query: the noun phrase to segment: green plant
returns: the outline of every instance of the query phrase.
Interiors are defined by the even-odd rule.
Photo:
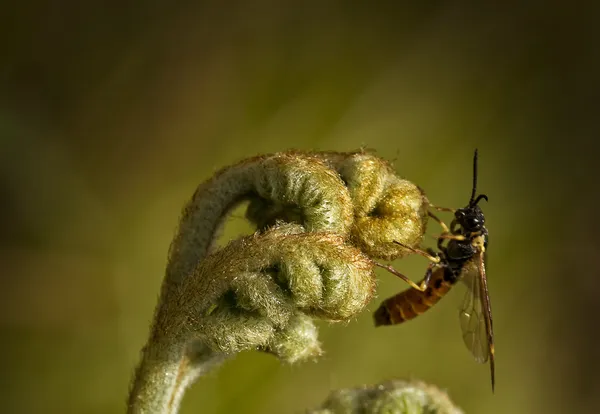
[[[445,392],[434,386],[418,381],[393,380],[372,386],[365,386],[334,391],[320,408],[310,411],[309,414],[357,414],[361,413],[376,414],[463,414],[461,410],[454,405]]]
[[[361,311],[373,296],[375,285],[374,268],[378,259],[395,259],[411,252],[393,241],[412,247],[419,246],[426,228],[429,202],[422,191],[409,181],[398,177],[387,162],[364,151],[346,153],[330,152],[312,153],[288,152],[251,158],[221,170],[199,187],[183,211],[178,230],[170,248],[166,273],[149,338],[142,355],[130,392],[128,407],[130,413],[176,413],[185,389],[196,378],[228,358],[243,350],[258,350],[276,355],[282,361],[291,363],[319,355],[321,350],[313,318],[335,321],[347,321]],[[233,207],[245,200],[249,201],[246,217],[257,226],[257,234],[236,239],[220,250],[215,248],[215,242],[225,219]]]

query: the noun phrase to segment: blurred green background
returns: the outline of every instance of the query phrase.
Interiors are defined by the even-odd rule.
[[[453,399],[469,413],[536,413],[595,412],[600,407],[598,350],[600,303],[598,272],[598,117],[600,59],[598,7],[571,2],[558,6],[539,1],[480,5],[449,5],[442,2],[302,2],[259,0],[216,2],[26,0],[4,4],[0,13],[0,243],[1,411],[8,413],[123,413],[130,378],[147,334],[165,265],[167,251],[181,208],[199,183],[221,167],[251,155],[288,149],[350,150],[365,146],[394,161],[399,173],[424,188],[435,205],[464,206],[470,194],[472,149],[480,149],[480,190],[491,198],[484,206],[490,234],[488,274],[497,341],[497,390],[491,395],[488,368],[476,363],[462,345],[456,309],[463,295],[457,289],[429,313],[403,326],[374,329],[370,313],[388,296],[407,286],[381,271],[378,295],[366,312],[346,326],[321,324],[321,339],[327,354],[317,362],[283,367],[271,356],[248,351],[198,382],[185,397],[182,413],[295,413],[320,404],[333,389],[399,377],[417,377],[448,389]],[[414,279],[421,278],[427,261],[410,257],[394,265]],[[231,238],[246,230],[238,213],[225,233]]]

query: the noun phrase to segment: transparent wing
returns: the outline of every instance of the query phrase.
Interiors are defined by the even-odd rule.
[[[491,314],[489,314],[489,299],[487,295],[487,286],[485,278],[485,265],[483,252],[472,257],[474,258],[466,263],[462,272],[462,280],[467,286],[467,291],[464,299],[459,311],[459,315],[463,339],[466,346],[479,363],[484,363],[489,359],[491,351],[490,343],[491,339]]]

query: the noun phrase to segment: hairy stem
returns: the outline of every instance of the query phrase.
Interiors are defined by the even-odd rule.
[[[128,405],[128,413],[134,414],[155,413],[173,414],[177,413],[186,388],[199,376],[208,371],[220,363],[227,357],[223,354],[214,352],[204,345],[198,342],[190,344],[186,344],[162,346],[156,342],[150,341],[143,353],[142,361],[136,372],[136,379],[131,390]]]

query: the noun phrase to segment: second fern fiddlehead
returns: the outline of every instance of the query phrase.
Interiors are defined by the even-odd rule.
[[[399,177],[388,162],[368,152],[347,152],[288,153],[293,156],[316,158],[322,161],[339,175],[348,190],[352,205],[353,220],[350,230],[351,242],[373,258],[393,260],[411,253],[393,241],[399,242],[404,245],[416,248],[420,245],[427,226],[429,201],[422,190],[410,181]],[[258,197],[252,199],[247,211],[247,217],[260,228],[274,223],[278,220],[302,222],[302,214],[295,208],[276,199],[266,199]]]

